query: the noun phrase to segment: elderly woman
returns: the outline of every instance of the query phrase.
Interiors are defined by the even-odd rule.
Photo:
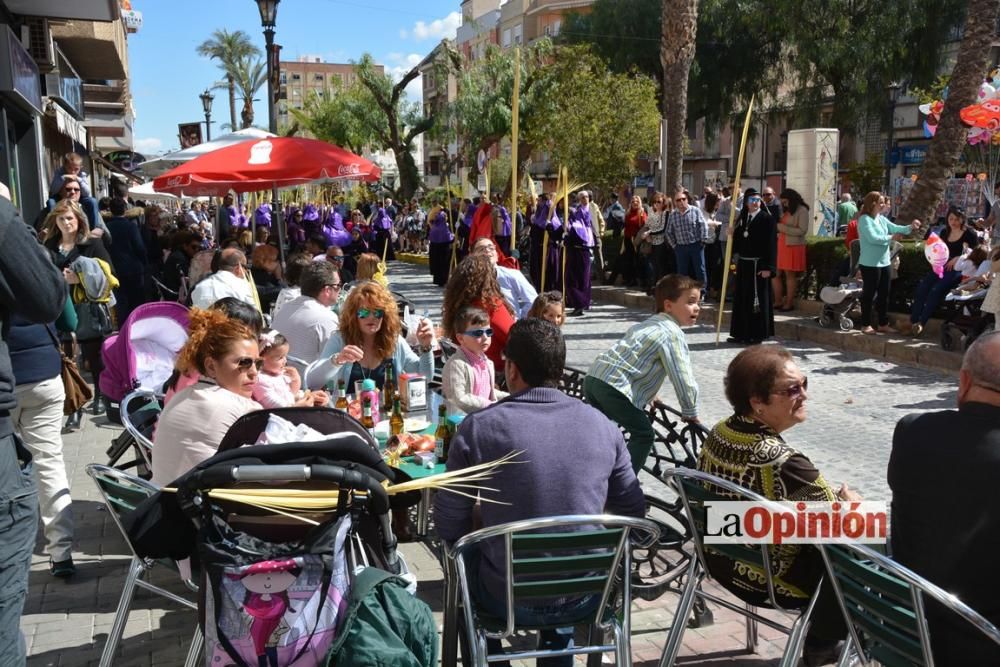
[[[729,365],[725,379],[725,393],[735,413],[716,425],[706,440],[699,456],[698,469],[737,484],[773,501],[811,501],[860,500],[860,496],[845,485],[835,491],[806,456],[787,443],[781,434],[806,419],[807,379],[784,348],[776,345],[755,345],[741,351]],[[824,573],[822,559],[816,550],[807,546],[785,544],[769,547],[778,603],[787,608],[804,608]],[[832,591],[824,587],[813,613],[803,653],[805,664],[827,664],[820,660],[831,655],[836,659],[836,643],[845,637],[846,630]],[[706,549],[706,561],[712,577],[739,598],[753,605],[769,606],[766,581],[736,562],[716,552]]]
[[[81,257],[102,260],[110,267],[112,262],[105,244],[100,240],[91,237],[86,215],[78,203],[67,198],[58,202],[45,219],[42,229],[42,239],[55,265],[62,271],[68,285],[76,285],[81,281],[71,267],[76,260]],[[104,336],[78,330],[77,339],[83,359],[91,370],[95,392],[95,397],[91,407],[96,416],[106,411],[106,402],[99,389],[100,374],[104,367],[101,352]],[[75,305],[79,306],[87,300],[82,290],[71,290]],[[69,426],[79,426],[79,414],[70,416]]]
[[[215,309],[206,310],[192,309],[190,319],[189,339],[180,352],[177,365],[181,373],[196,372],[201,376],[197,383],[178,392],[167,405],[159,418],[155,438],[156,456],[153,465],[153,483],[163,486],[184,474],[199,463],[215,454],[229,427],[240,417],[262,407],[251,398],[262,361],[258,352],[257,335],[248,326]]]
[[[442,311],[442,324],[445,335],[456,340],[455,333],[461,333],[456,320],[458,313],[468,305],[484,310],[489,316],[489,326],[493,331],[492,342],[486,354],[496,368],[501,370],[504,366],[502,355],[510,330],[516,319],[513,307],[503,297],[497,280],[495,267],[487,256],[473,253],[462,260],[450,277],[446,287]]]
[[[380,390],[383,384],[386,368],[391,366],[397,379],[401,373],[419,373],[429,379],[434,374],[434,357],[433,352],[434,334],[431,322],[422,319],[416,333],[420,348],[419,355],[413,351],[400,334],[402,326],[397,305],[391,293],[384,286],[372,281],[357,283],[350,292],[340,311],[340,330],[331,337],[323,349],[320,359],[309,366],[304,377],[309,389],[321,389],[342,380],[351,388],[357,380],[373,379]]]

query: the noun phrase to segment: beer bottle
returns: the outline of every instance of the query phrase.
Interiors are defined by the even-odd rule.
[[[390,419],[390,435],[398,435],[402,433],[404,429],[404,420],[402,415],[400,397],[398,392],[392,396],[392,411]]]
[[[387,409],[392,403],[394,394],[396,394],[396,385],[394,375],[394,371],[393,364],[390,362],[386,364],[383,387],[382,404]]]
[[[438,415],[438,425],[435,432],[435,449],[439,463],[445,463],[447,460],[448,448],[450,444],[451,435],[447,423],[447,406],[442,404],[439,408]]]
[[[346,389],[346,383],[343,379],[338,381],[337,398],[335,405],[336,409],[343,412],[348,412],[348,405]]]
[[[374,431],[375,423],[373,419],[371,399],[365,395],[362,400],[362,415],[361,422],[364,428],[369,431],[374,438]]]

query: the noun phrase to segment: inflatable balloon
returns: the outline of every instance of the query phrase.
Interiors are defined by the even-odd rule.
[[[980,103],[993,99],[996,95],[996,89],[988,83],[984,83],[979,86],[978,97]]]
[[[939,278],[943,278],[944,272],[944,268],[949,259],[949,251],[947,246],[934,231],[928,237],[925,243],[925,256],[931,266],[933,271]]]

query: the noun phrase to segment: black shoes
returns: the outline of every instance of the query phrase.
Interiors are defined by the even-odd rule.
[[[50,571],[53,576],[59,578],[68,578],[72,576],[77,572],[71,556],[65,560],[57,562],[50,560]]]
[[[81,424],[82,410],[78,410],[68,416],[63,428],[61,432],[65,433],[75,431],[80,429]]]
[[[91,408],[94,416],[104,415],[107,410],[107,401],[103,395],[97,394],[93,400]]]
[[[583,309],[579,308],[577,308],[570,312],[569,315],[571,317],[580,317],[584,315],[584,313]]]

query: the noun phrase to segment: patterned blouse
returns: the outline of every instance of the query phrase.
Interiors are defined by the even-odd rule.
[[[769,499],[779,501],[836,501],[836,493],[807,457],[786,443],[775,430],[749,417],[734,415],[715,426],[706,440],[699,456],[698,469],[737,484]],[[808,546],[793,544],[768,546],[775,582],[775,588],[779,603],[784,599],[794,601],[809,597],[824,569],[818,551]],[[708,546],[705,557],[712,576],[730,590],[744,598],[750,597],[758,600],[767,598],[767,583],[762,571],[752,569],[712,551]]]

